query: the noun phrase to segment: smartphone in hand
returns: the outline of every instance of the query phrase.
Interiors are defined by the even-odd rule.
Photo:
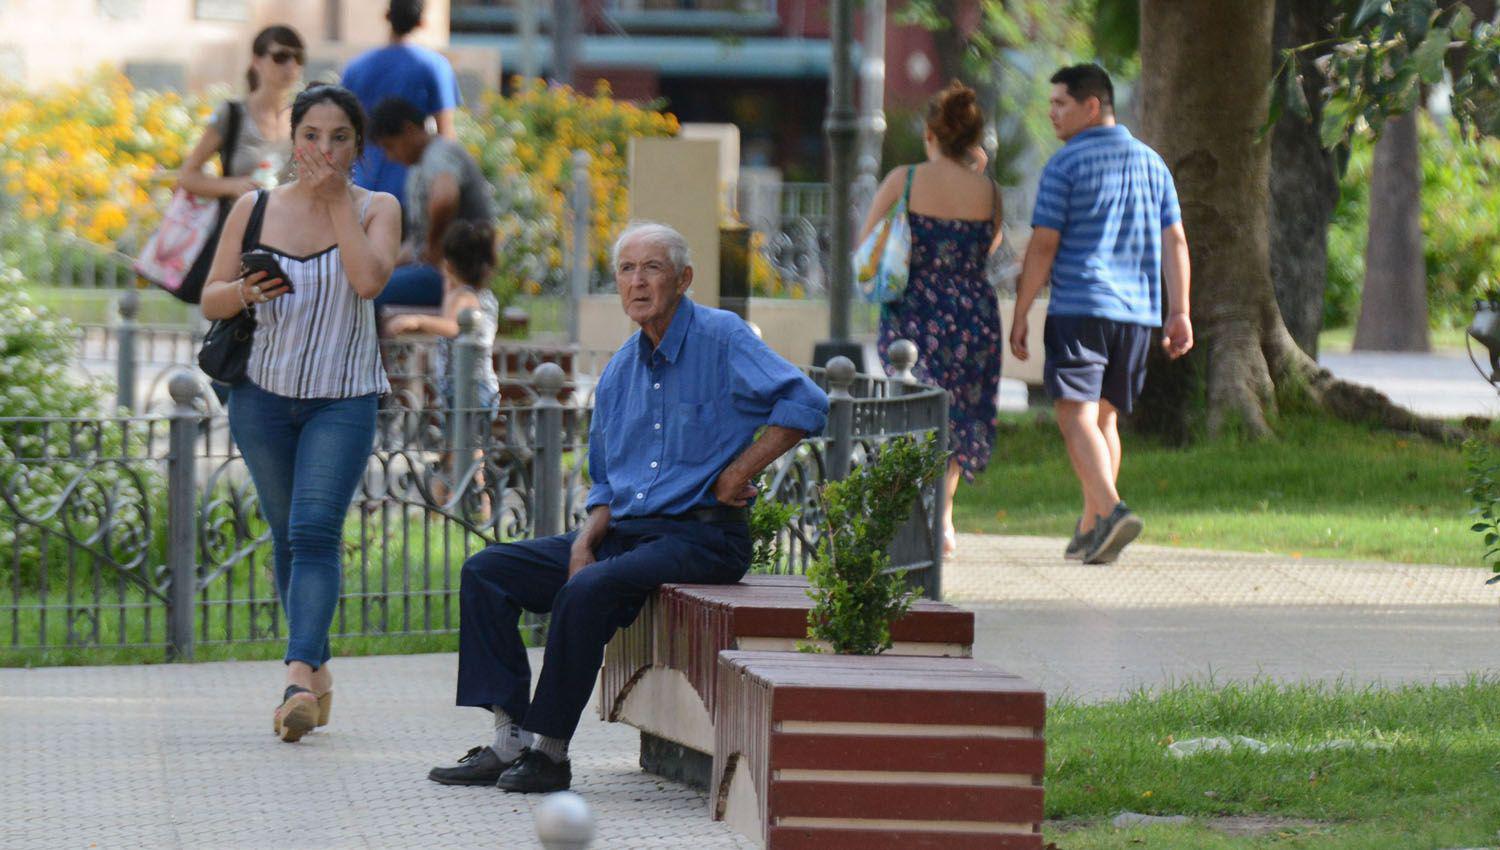
[[[255,272],[263,272],[267,275],[264,280],[280,279],[285,286],[287,293],[291,293],[293,289],[291,280],[272,254],[262,251],[252,251],[241,254],[241,274],[247,276]]]

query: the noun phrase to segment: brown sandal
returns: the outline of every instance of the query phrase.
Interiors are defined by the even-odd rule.
[[[317,697],[318,711],[318,715],[316,723],[316,727],[322,727],[327,725],[330,718],[332,699],[332,692],[330,689]]]
[[[290,685],[285,689],[283,701],[276,711],[273,718],[273,732],[285,742],[296,742],[307,732],[316,727],[319,716],[319,705],[315,697],[311,699],[301,697],[304,693],[310,697],[314,696],[310,690],[296,685]]]

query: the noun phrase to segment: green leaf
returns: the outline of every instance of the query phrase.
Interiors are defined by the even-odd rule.
[[[1296,70],[1295,64],[1289,64],[1282,84],[1283,96],[1286,107],[1294,116],[1306,122],[1311,120],[1311,112],[1304,88],[1302,76]]]
[[[1432,22],[1436,8],[1435,0],[1402,0],[1395,5],[1391,18],[1396,29],[1405,39],[1408,46],[1420,44],[1425,38]]]
[[[1388,9],[1389,0],[1363,0],[1352,21],[1352,29],[1359,30],[1377,14]]]
[[[1416,72],[1424,83],[1432,86],[1442,81],[1444,69],[1444,59],[1448,49],[1449,33],[1446,28],[1436,28],[1430,32],[1411,54],[1410,61]]]
[[[1470,37],[1475,16],[1468,6],[1460,4],[1448,25],[1453,37],[1459,40],[1466,40]]]
[[[1331,149],[1343,141],[1348,127],[1352,121],[1353,115],[1352,105],[1346,98],[1335,95],[1325,103],[1320,129],[1320,142],[1325,149]]]
[[[1484,532],[1490,529],[1490,525],[1487,523],[1476,523],[1471,526],[1471,531],[1476,532]]]

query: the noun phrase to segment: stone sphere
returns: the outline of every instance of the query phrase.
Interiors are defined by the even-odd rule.
[[[544,847],[550,850],[582,850],[593,840],[595,830],[593,817],[589,807],[582,797],[572,791],[561,791],[547,795],[535,808],[534,817],[537,834]]]

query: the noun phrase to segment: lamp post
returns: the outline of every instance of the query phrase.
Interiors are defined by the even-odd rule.
[[[830,271],[828,285],[830,320],[830,337],[814,346],[813,365],[824,365],[835,356],[846,356],[858,367],[863,363],[862,348],[850,338],[850,301],[853,288],[851,198],[855,145],[859,129],[858,117],[853,104],[852,70],[853,0],[833,0],[831,14],[831,33],[832,63],[830,71],[829,100],[824,126],[829,148],[829,181]]]
[[[574,87],[578,54],[578,40],[580,24],[580,12],[576,0],[553,0],[553,48],[552,81]]]

